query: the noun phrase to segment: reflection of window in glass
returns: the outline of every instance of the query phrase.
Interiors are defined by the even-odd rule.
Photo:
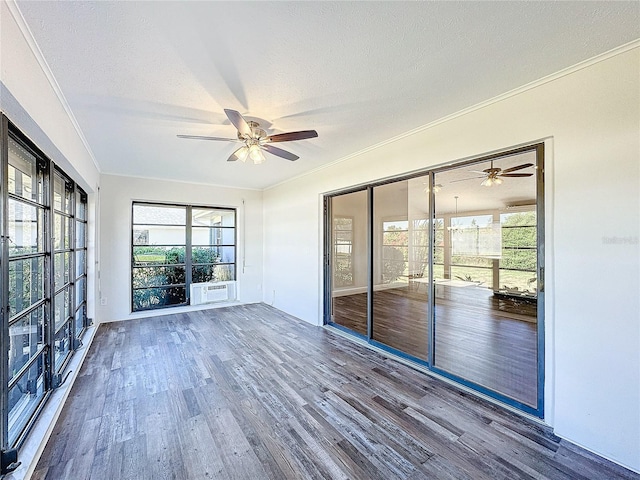
[[[390,283],[396,281],[402,276],[407,276],[408,253],[409,245],[408,220],[396,220],[394,221],[383,221],[382,258],[382,283]]]
[[[493,258],[499,258],[501,241],[499,224],[494,224],[492,215],[474,215],[472,216],[455,216],[451,218],[450,236],[451,240],[451,278],[472,282],[476,282],[484,286],[491,287],[493,283]]]
[[[433,277],[437,279],[444,279],[445,235],[444,218],[436,218],[434,226],[434,248],[433,271]]]
[[[537,241],[536,214],[534,210],[510,213],[499,215],[502,228],[502,256],[500,260],[500,290],[509,293],[522,293],[535,296],[537,289],[536,267],[537,263]]]
[[[451,217],[451,233],[452,255],[461,257],[468,256],[498,258],[501,254],[501,236],[499,223],[493,223],[493,215],[477,215],[473,216]]]
[[[353,243],[353,217],[334,217],[333,232],[334,237],[333,242],[334,247],[333,266],[333,277],[334,287],[343,287],[353,285],[353,265],[352,261]]]

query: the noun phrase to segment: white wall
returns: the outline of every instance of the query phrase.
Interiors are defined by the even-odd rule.
[[[1,1],[0,6],[0,110],[30,139],[89,194],[88,215],[88,316],[93,317],[95,313],[94,265],[95,261],[95,229],[96,221],[94,192],[99,184],[100,173],[74,124],[74,120],[67,114],[65,99],[59,95],[48,69],[20,14],[14,5]]]
[[[630,48],[605,56],[522,90],[356,156],[268,190],[264,194],[265,302],[314,324],[322,324],[322,193],[546,138],[546,277],[545,342],[546,348],[545,419],[559,435],[633,469],[640,470],[640,248],[638,241],[640,229],[640,47]]]
[[[142,201],[232,207],[237,209],[237,229],[238,249],[237,262],[238,300],[247,303],[262,301],[263,256],[262,245],[263,233],[262,192],[222,187],[108,175],[103,175],[100,190],[100,275],[99,286],[101,298],[106,299],[107,305],[99,305],[97,317],[100,322],[128,319],[144,315],[169,313],[165,311],[131,313],[131,255],[132,201]]]

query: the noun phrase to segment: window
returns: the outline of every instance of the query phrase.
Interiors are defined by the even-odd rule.
[[[45,295],[46,289],[45,267],[49,260],[46,250],[47,182],[47,163],[15,138],[8,137],[8,186],[7,193],[8,221],[9,317],[8,420],[8,443],[13,444],[39,405],[45,393],[44,367],[47,350],[45,346],[45,334],[48,303]]]
[[[0,428],[2,450],[19,446],[50,390],[56,388],[55,374],[62,370],[79,344],[73,338],[79,338],[87,325],[86,310],[86,245],[87,195],[2,116],[0,126],[1,158],[5,159],[1,169],[3,217],[7,219],[6,225],[0,224],[4,237],[2,257],[8,260],[2,263],[2,296],[8,306],[6,313],[1,311],[3,347],[7,353],[0,372],[2,387],[0,398],[1,424],[8,428]]]
[[[133,202],[132,248],[132,310],[137,311],[188,304],[189,300],[189,288],[192,283],[236,280],[236,209],[182,205],[169,205]]]
[[[54,263],[54,347],[55,369],[60,370],[71,350],[72,312],[71,304],[73,295],[72,288],[73,283],[71,263],[73,252],[72,238],[74,189],[73,182],[57,170],[53,176],[53,207],[54,229],[53,241]]]

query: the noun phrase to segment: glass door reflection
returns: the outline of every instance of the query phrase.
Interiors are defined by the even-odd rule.
[[[330,221],[331,237],[331,322],[365,336],[368,332],[368,257],[368,194],[367,189],[355,192],[336,196],[331,198],[331,217]]]
[[[419,177],[411,179],[373,187],[373,320],[372,339],[383,344],[426,362],[428,358],[429,333],[428,328],[428,223],[428,177]]]
[[[531,150],[519,154],[450,169],[435,174],[435,182],[447,188],[435,196],[434,289],[435,296],[434,321],[434,367],[467,381],[536,409],[538,396],[537,345],[537,223],[536,219],[537,185],[535,172],[536,150]]]

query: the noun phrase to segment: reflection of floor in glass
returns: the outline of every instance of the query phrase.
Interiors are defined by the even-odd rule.
[[[439,368],[529,405],[535,406],[537,396],[537,363],[536,303],[492,295],[491,290],[481,287],[459,288],[445,286],[436,298],[436,325],[435,366]],[[405,287],[374,292],[374,339],[399,350],[419,358],[426,359],[428,339],[427,320],[427,297],[425,288],[418,290]],[[366,335],[366,293],[334,298],[334,322]]]

